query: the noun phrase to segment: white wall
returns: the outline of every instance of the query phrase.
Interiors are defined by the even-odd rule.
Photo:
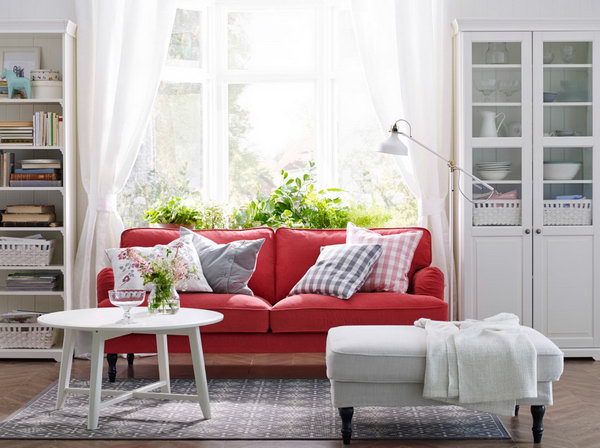
[[[0,7],[1,11],[0,16],[1,19],[70,19],[75,21],[75,0],[0,0]]]

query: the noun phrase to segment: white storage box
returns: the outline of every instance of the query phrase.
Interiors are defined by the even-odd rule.
[[[473,203],[473,226],[517,226],[521,225],[521,200],[475,200]]]
[[[56,343],[58,330],[54,328],[40,324],[34,323],[19,324],[17,323],[0,323],[0,349],[14,349],[18,348],[33,349],[49,349]]]
[[[582,225],[592,225],[592,200],[583,199],[577,200],[543,200],[544,213],[543,217],[544,225],[549,226]]]
[[[62,81],[31,81],[32,89],[32,95],[34,99],[53,99],[62,98]]]
[[[24,242],[0,241],[0,265],[5,266],[48,266],[51,262],[55,247],[55,240],[37,240],[33,239],[29,242]]]

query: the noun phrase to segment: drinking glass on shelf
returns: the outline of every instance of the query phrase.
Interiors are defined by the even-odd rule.
[[[573,46],[570,45],[566,45],[562,47],[561,54],[563,62],[568,64],[572,62],[574,58],[575,52],[575,50]]]
[[[483,94],[484,98],[484,102],[490,101],[490,95],[496,91],[497,87],[497,80],[491,79],[484,80],[480,80],[476,81],[475,86],[477,90]]]
[[[130,324],[135,323],[131,318],[130,309],[139,305],[144,301],[145,295],[145,290],[109,290],[109,295],[110,303],[121,308],[123,312],[123,318],[116,323],[125,324]]]
[[[504,80],[499,82],[499,91],[505,95],[508,99],[510,97],[520,89],[520,80]]]

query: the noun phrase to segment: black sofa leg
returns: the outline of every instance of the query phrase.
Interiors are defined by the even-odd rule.
[[[118,355],[113,353],[108,353],[106,357],[108,364],[108,373],[109,381],[111,382],[115,382],[116,378],[116,365],[118,357]]]
[[[337,409],[342,420],[342,430],[341,430],[343,442],[344,445],[349,445],[351,441],[352,429],[352,421],[354,409],[353,407],[346,407]]]
[[[518,416],[520,408],[519,404],[518,406],[517,404],[515,407],[515,417]]]
[[[541,405],[531,406],[531,412],[533,419],[533,425],[532,429],[534,441],[537,444],[541,442],[542,436],[544,429],[543,423],[543,419],[545,412],[545,406]]]
[[[133,365],[134,361],[134,354],[132,353],[128,353],[127,356],[128,365],[131,366]]]

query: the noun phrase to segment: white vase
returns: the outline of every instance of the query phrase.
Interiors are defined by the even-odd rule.
[[[505,119],[505,114],[501,112],[496,114],[496,112],[492,111],[479,111],[481,115],[482,119],[479,137],[498,137],[498,132],[503,123]],[[501,117],[501,121],[497,124],[495,119]]]

